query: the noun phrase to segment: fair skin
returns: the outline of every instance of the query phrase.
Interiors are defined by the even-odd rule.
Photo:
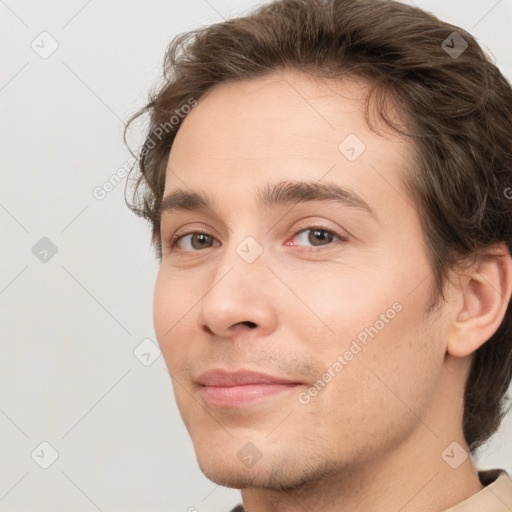
[[[314,78],[295,70],[256,79],[222,84],[203,97],[181,125],[169,156],[164,196],[178,189],[211,197],[210,208],[166,210],[161,217],[163,253],[154,294],[154,327],[172,380],[180,413],[190,434],[201,470],[216,483],[241,489],[244,505],[249,512],[294,511],[378,512],[443,511],[482,490],[471,456],[454,470],[441,455],[454,440],[467,450],[462,431],[462,396],[471,354],[492,335],[502,321],[511,291],[511,262],[503,247],[496,247],[494,260],[485,260],[451,277],[443,309],[427,314],[433,278],[414,201],[407,195],[399,174],[412,158],[412,144],[388,132],[378,135],[369,129],[362,114],[366,84],[352,79],[338,81]],[[320,200],[261,206],[256,191],[283,181],[335,184],[350,191],[368,205]],[[261,395],[264,384],[244,393],[227,390],[218,402],[209,398],[198,376],[211,369],[255,371],[295,383]],[[337,147],[350,134],[355,134],[367,148],[352,162]],[[373,325],[378,330],[352,358],[348,353],[354,340]],[[237,247],[249,236],[257,241],[240,247],[259,256],[249,264]],[[326,383],[321,392],[308,391],[322,377]],[[182,235],[171,250],[169,241],[174,234]],[[332,368],[342,355],[343,369]],[[189,234],[195,229],[207,235]],[[245,400],[252,392],[257,399]]]

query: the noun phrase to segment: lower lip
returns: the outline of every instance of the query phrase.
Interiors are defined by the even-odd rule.
[[[202,386],[200,390],[201,395],[205,402],[211,405],[219,407],[242,407],[291,390],[296,388],[298,384],[279,384],[252,384],[236,386]]]

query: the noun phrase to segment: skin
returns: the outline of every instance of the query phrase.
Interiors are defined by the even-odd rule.
[[[169,156],[164,196],[179,187],[213,195],[216,207],[204,212],[183,211],[162,215],[163,255],[154,292],[154,327],[172,380],[179,410],[192,440],[200,468],[208,478],[222,485],[241,489],[247,511],[443,511],[482,490],[471,456],[454,470],[443,458],[441,453],[454,441],[467,450],[462,431],[462,396],[471,354],[499,327],[510,293],[510,258],[497,248],[498,260],[453,276],[446,290],[447,304],[432,314],[427,314],[432,288],[432,277],[416,207],[402,184],[399,172],[407,172],[414,152],[410,142],[389,133],[375,134],[365,123],[363,112],[367,84],[350,78],[340,81],[316,78],[291,69],[262,78],[222,84],[203,97],[181,125]],[[216,408],[202,400],[195,378],[211,368],[252,370],[299,381],[301,386],[241,408]],[[285,179],[336,183],[360,195],[375,212],[375,218],[360,209],[331,202],[309,202],[263,209],[257,203],[256,189]],[[397,302],[402,309],[305,405],[299,401],[322,375],[350,348],[353,340]],[[348,134],[356,134],[367,148],[354,162],[349,161],[337,147]],[[257,240],[264,252],[251,264],[243,260],[235,249],[248,235]],[[245,466],[236,454],[250,441],[262,456],[252,467]],[[316,240],[308,226],[319,226],[343,236]],[[185,234],[195,228],[212,236],[204,247]],[[169,240],[175,233],[185,235],[171,251]],[[502,292],[491,291],[486,281]]]

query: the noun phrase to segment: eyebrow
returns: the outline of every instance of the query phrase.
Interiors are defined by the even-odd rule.
[[[260,207],[272,208],[311,201],[335,201],[343,205],[361,210],[376,219],[376,214],[364,199],[353,191],[334,183],[327,183],[296,181],[282,181],[276,184],[268,184],[263,188],[257,190],[257,200]],[[163,198],[158,209],[158,219],[173,212],[184,211],[195,211],[214,210],[216,202],[212,197],[197,192],[180,189],[176,189]]]

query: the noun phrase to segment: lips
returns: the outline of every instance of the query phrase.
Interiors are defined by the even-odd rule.
[[[297,384],[298,382],[288,379],[273,376],[261,373],[248,371],[227,372],[223,370],[211,370],[200,375],[200,376],[197,380],[198,383],[205,386],[237,386],[255,384]]]
[[[200,387],[199,391],[203,399],[207,404],[219,407],[242,407],[271,397],[293,389],[302,383],[293,380],[261,373],[243,370],[235,372],[228,372],[218,369],[214,369],[201,374],[196,381]]]

